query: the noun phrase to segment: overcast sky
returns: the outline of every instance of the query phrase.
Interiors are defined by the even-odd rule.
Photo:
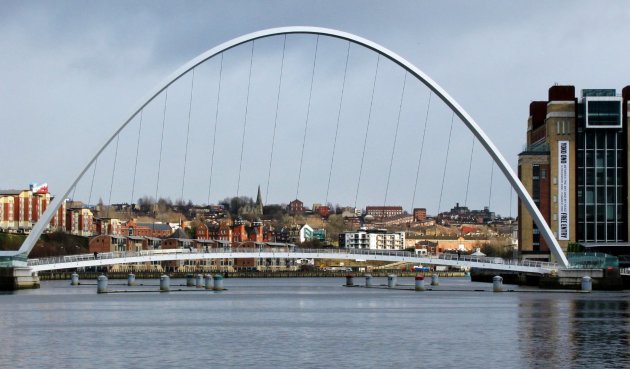
[[[407,59],[433,78],[467,110],[516,169],[517,156],[523,147],[530,100],[546,100],[548,88],[555,83],[575,85],[578,92],[584,88],[621,88],[630,83],[628,71],[630,23],[630,5],[625,1],[596,2],[578,1],[196,1],[0,1],[0,189],[25,188],[31,182],[48,182],[52,194],[62,193],[94,153],[125,120],[142,97],[182,64],[216,45],[250,32],[273,27],[296,25],[322,26],[352,33],[377,42]],[[246,105],[251,43],[225,53],[211,188],[209,174],[220,60],[213,59],[169,90],[162,164],[157,164],[164,100],[161,96],[146,111],[134,200],[143,195],[180,198],[183,181],[183,198],[205,204],[210,189],[211,203],[237,193],[254,197],[258,184],[268,202],[287,203],[297,195],[308,205],[325,201],[347,46],[343,41],[320,38],[312,90],[310,84],[316,37],[288,36],[278,112],[278,133],[269,190],[267,180],[283,41],[281,37],[255,43],[249,101]],[[428,105],[428,91],[415,81],[408,80],[400,105],[404,72],[385,61],[380,61],[371,113],[369,108],[377,56],[352,46],[328,201],[348,205],[387,204],[428,207],[431,214],[451,207],[457,201],[478,209],[489,204],[502,215],[515,215],[516,201],[510,201],[509,184],[495,170],[489,193],[491,163],[476,145],[468,199],[465,195],[472,139],[459,121],[454,125],[446,175],[443,171],[451,114],[435,100],[431,101],[419,186],[414,187],[421,135]],[[138,130],[137,121],[121,139],[118,155],[112,147],[97,167],[95,186],[90,185],[91,172],[76,190],[85,202],[93,186],[92,200],[130,201]],[[368,115],[370,124],[361,185],[356,185]],[[191,81],[194,85],[188,151],[184,151]],[[394,139],[397,144],[391,176],[388,171]],[[243,136],[245,141],[240,183],[238,171]],[[306,121],[309,139],[302,154],[302,142]],[[398,113],[401,117],[399,135],[394,135]],[[309,92],[312,96],[310,115],[306,120]],[[248,128],[245,136],[241,135],[245,120]],[[300,156],[304,162],[298,181]],[[157,168],[161,178],[156,184]]]

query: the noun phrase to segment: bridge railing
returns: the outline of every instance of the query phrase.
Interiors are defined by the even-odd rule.
[[[498,257],[492,257],[482,256],[484,257],[469,255],[461,255],[448,253],[444,253],[439,256],[440,259],[451,260],[456,260],[470,262],[474,262],[495,264],[499,264],[519,266],[532,267],[550,270],[558,269],[557,263],[536,261],[525,259],[521,260],[515,259],[506,259]]]
[[[466,263],[471,262],[521,266],[551,270],[558,270],[558,265],[554,263],[526,260],[506,259],[494,257],[483,257],[445,253],[438,256],[426,255],[417,255],[411,252],[399,250],[348,249],[307,249],[280,247],[269,248],[250,247],[246,248],[225,248],[197,249],[191,248],[175,249],[144,250],[136,252],[129,252],[125,251],[89,254],[70,255],[46,258],[28,259],[28,266],[45,265],[78,262],[83,261],[116,259],[136,257],[179,254],[184,255],[188,254],[247,253],[286,253],[293,254],[297,253],[314,255],[323,254],[340,254],[353,255],[357,258],[370,255],[379,256],[389,256],[403,258],[415,258],[428,259],[430,263],[439,264],[439,260],[461,261]]]

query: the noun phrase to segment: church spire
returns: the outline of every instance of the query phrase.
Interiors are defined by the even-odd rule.
[[[260,185],[258,185],[258,189],[257,196],[255,204],[257,210],[260,215],[264,214],[263,213],[263,205],[261,193]]]

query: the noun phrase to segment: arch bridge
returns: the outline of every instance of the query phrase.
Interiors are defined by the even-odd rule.
[[[417,67],[396,53],[374,42],[350,33],[325,28],[296,26],[268,29],[248,34],[226,42],[203,53],[182,66],[151,91],[137,106],[114,133],[88,162],[76,178],[65,191],[58,194],[48,206],[18,251],[3,251],[0,255],[6,259],[15,259],[14,266],[21,266],[59,209],[86,173],[96,162],[105,149],[115,142],[117,149],[119,134],[138,116],[142,125],[142,110],[177,81],[200,65],[212,58],[245,43],[273,36],[299,34],[323,36],[342,40],[372,51],[403,69],[405,73],[423,84],[449,108],[464,124],[476,139],[485,149],[531,215],[540,232],[550,249],[557,264],[549,264],[517,262],[513,264],[497,263],[489,259],[453,259],[419,257],[401,251],[317,250],[282,251],[256,251],[244,249],[235,249],[228,252],[205,252],[184,254],[158,255],[149,251],[144,251],[137,254],[102,254],[100,259],[92,259],[85,255],[70,260],[65,258],[30,260],[26,263],[35,271],[137,262],[186,259],[193,260],[220,258],[240,258],[263,257],[350,259],[358,257],[369,260],[398,261],[408,261],[414,263],[478,267],[497,270],[511,270],[544,273],[560,268],[568,267],[569,263],[561,247],[532,199],[506,160],[493,143],[471,116],[438,84]],[[160,176],[158,165],[156,196],[158,191]],[[163,111],[166,120],[166,104]],[[244,120],[247,121],[247,107]],[[306,127],[304,133],[306,139]]]

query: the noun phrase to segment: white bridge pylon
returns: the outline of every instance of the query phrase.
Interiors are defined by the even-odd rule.
[[[205,52],[185,64],[152,90],[145,99],[141,100],[132,114],[124,119],[123,123],[96,153],[65,192],[55,197],[20,248],[17,252],[3,252],[5,256],[18,255],[27,256],[56,213],[58,209],[91,166],[105,149],[138,114],[161,93],[187,73],[211,58],[237,46],[254,40],[273,36],[293,34],[312,34],[342,39],[369,49],[389,59],[404,69],[427,87],[436,95],[456,114],[488,152],[509,182],[530,214],[550,249],[555,259],[561,267],[568,267],[569,263],[562,249],[533,200],[529,195],[507,161],[488,137],[467,112],[440,86],[421,70],[402,57],[388,49],[374,42],[352,34],[332,29],[316,27],[296,26],[269,29],[251,33],[228,41]]]
[[[556,263],[551,263],[530,261],[504,260],[500,258],[488,257],[460,256],[456,254],[444,254],[440,257],[418,256],[410,252],[402,251],[373,250],[329,249],[297,249],[292,251],[285,249],[274,249],[238,248],[240,249],[203,251],[182,249],[170,250],[153,250],[134,252],[120,252],[102,253],[95,257],[93,254],[76,255],[41,259],[28,259],[28,265],[34,272],[81,268],[119,264],[134,264],[151,262],[226,259],[256,258],[265,259],[324,259],[366,261],[404,262],[416,265],[439,265],[455,267],[478,268],[501,271],[508,271],[538,274],[549,274],[557,271],[558,267]]]

